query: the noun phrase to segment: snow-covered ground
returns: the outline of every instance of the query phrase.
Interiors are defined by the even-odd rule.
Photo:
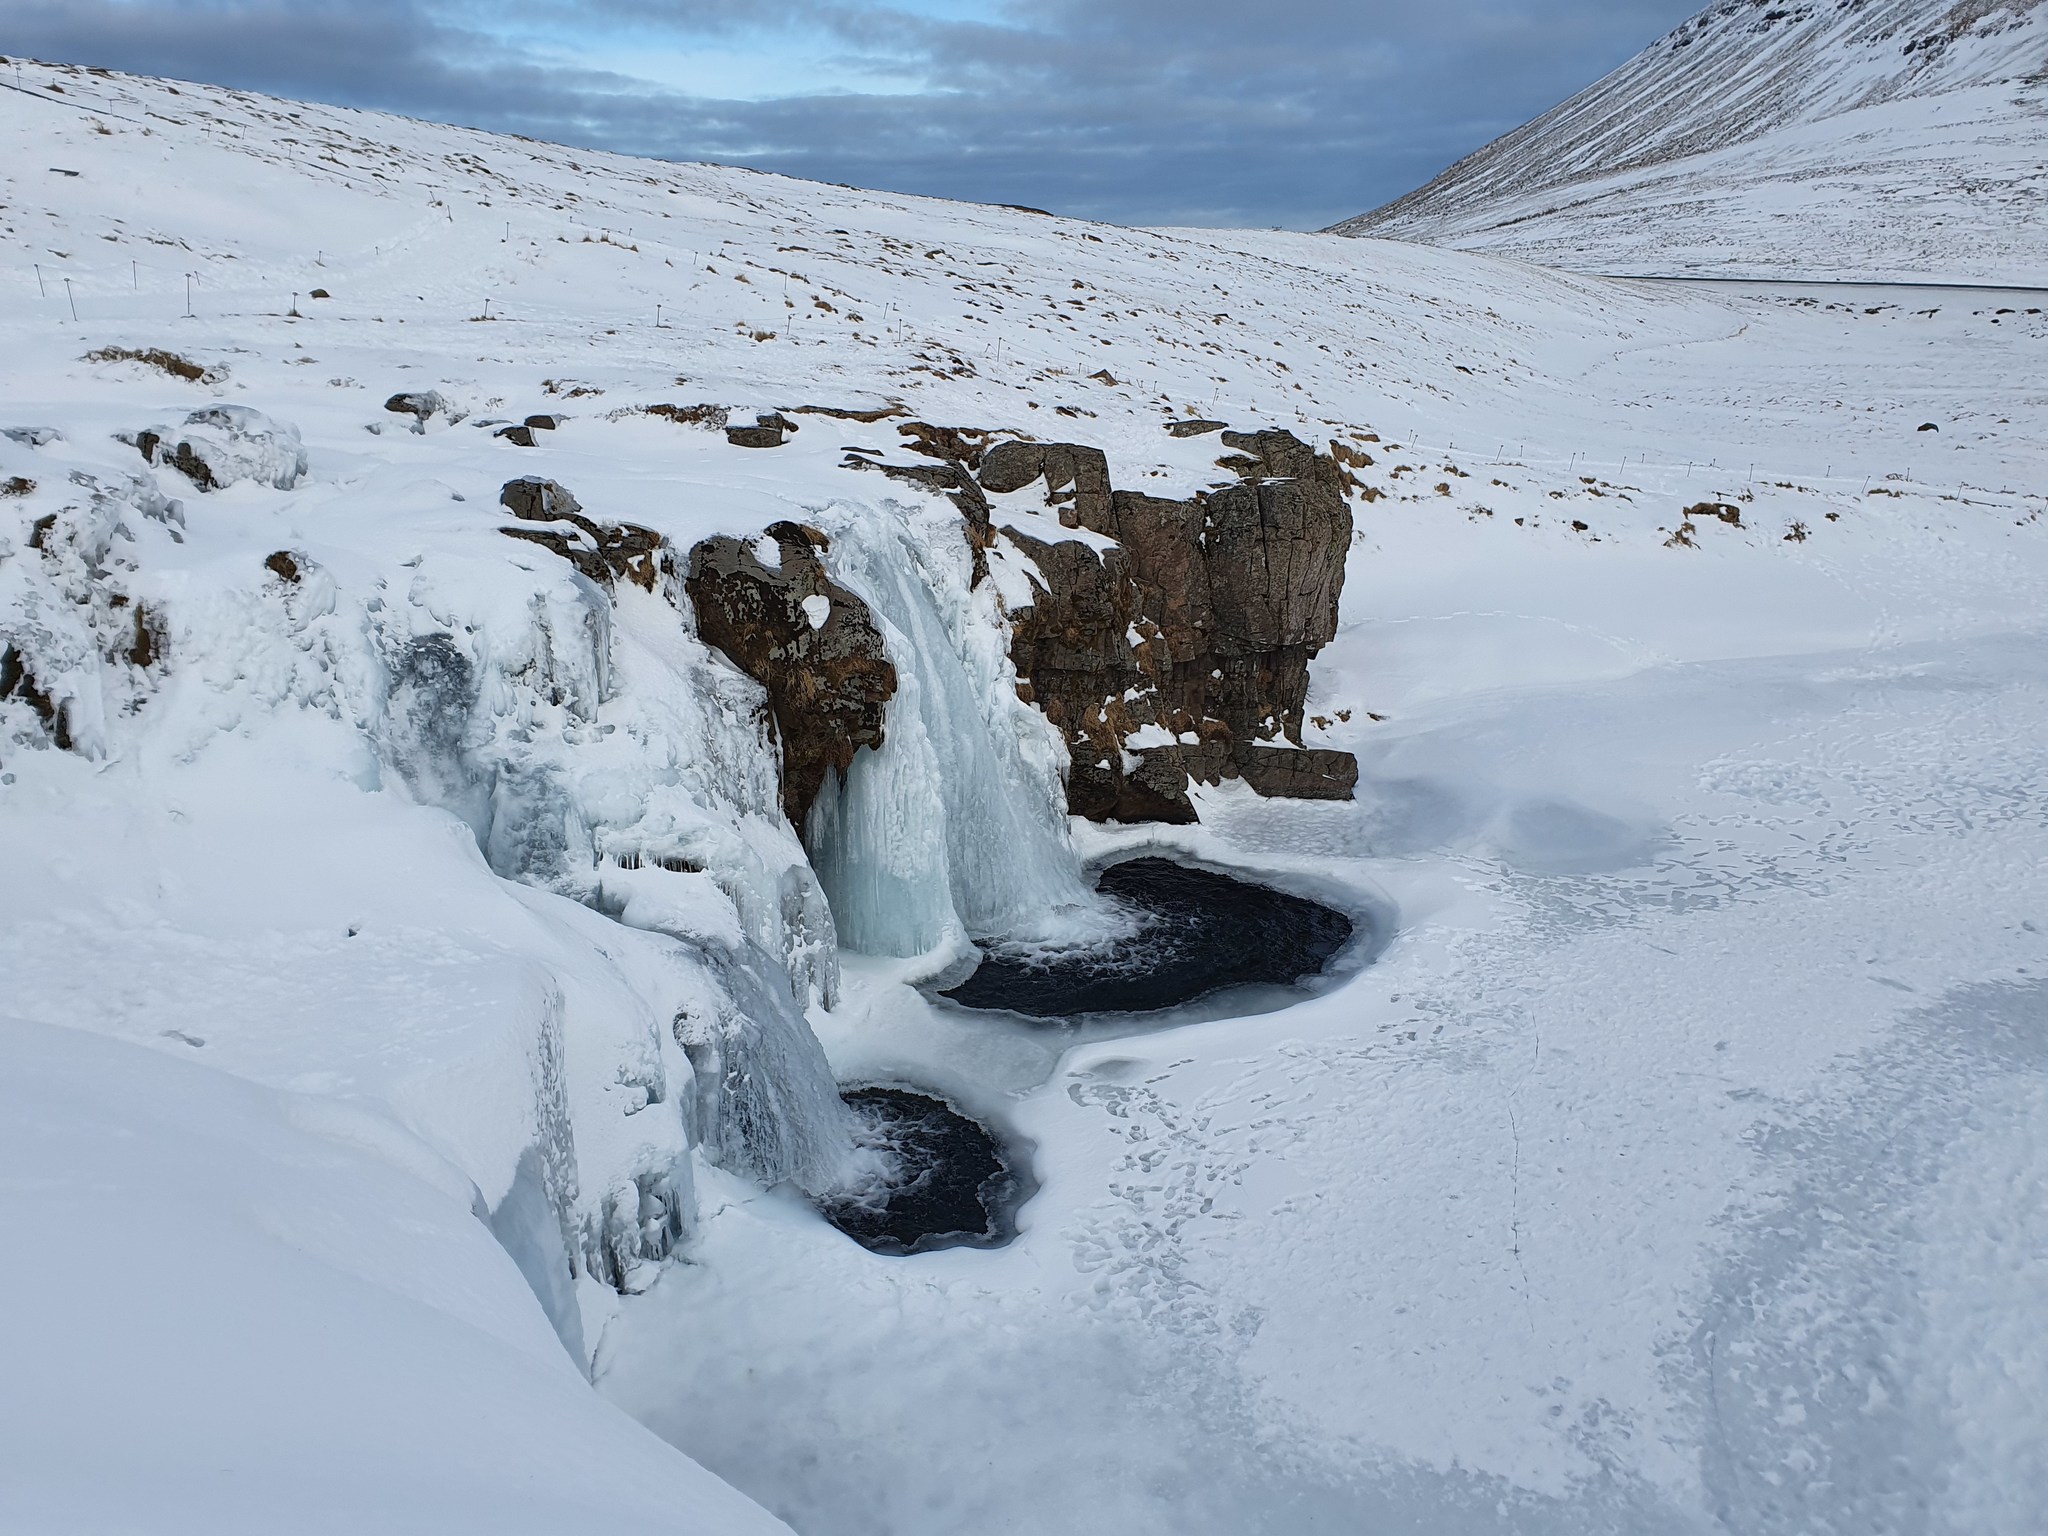
[[[2048,285],[2048,8],[2034,0],[1718,0],[1638,56],[1552,110],[1452,166],[1422,189],[1336,227],[1342,233],[1415,240],[1587,272]]]
[[[1410,245],[1268,233],[1129,230],[578,152],[362,114],[29,64],[0,102],[9,280],[0,399],[0,442],[0,506],[0,626],[68,705],[73,751],[47,746],[22,695],[0,702],[0,981],[9,1263],[0,1443],[31,1448],[0,1492],[6,1530],[555,1529],[577,1517],[688,1531],[773,1529],[685,1456],[806,1534],[990,1531],[2028,1532],[2047,1503],[2048,986],[2047,319],[2026,295],[1610,283]],[[915,963],[833,952],[831,917],[778,799],[754,686],[702,646],[662,591],[599,594],[548,551],[503,537],[498,486],[531,473],[678,545],[791,517],[902,549],[1007,755],[1025,816],[1048,739],[1016,711],[945,502],[840,463],[848,444],[905,457],[895,425],[808,416],[786,447],[754,451],[635,406],[872,407],[899,400],[913,417],[1100,445],[1120,486],[1183,494],[1213,480],[1214,441],[1161,430],[1187,411],[1367,450],[1341,635],[1316,665],[1312,741],[1359,755],[1355,806],[1208,792],[1193,830],[1066,829],[1081,856],[1157,843],[1393,918],[1378,962],[1286,1010],[1077,1042],[950,1012],[904,984]],[[798,1001],[841,1079],[896,1076],[945,1090],[1033,1144],[1039,1189],[1010,1248],[885,1259],[854,1246],[720,1140],[673,1019],[712,1020],[760,1071],[765,1118],[801,1130],[822,1114]],[[158,427],[266,447],[258,478],[206,492],[114,435]],[[166,348],[207,371],[197,382],[88,352]],[[437,390],[465,420],[385,412],[398,390]],[[565,415],[524,449],[476,422]],[[804,1145],[747,1143],[771,1172],[802,1170]],[[284,424],[183,425],[217,402]]]

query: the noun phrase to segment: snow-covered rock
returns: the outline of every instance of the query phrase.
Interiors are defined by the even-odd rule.
[[[297,429],[244,405],[216,404],[193,411],[176,424],[149,427],[135,434],[133,440],[149,463],[174,468],[202,491],[219,490],[243,480],[281,490],[293,489],[307,472],[307,457]]]

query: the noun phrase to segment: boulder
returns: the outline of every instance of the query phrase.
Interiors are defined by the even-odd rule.
[[[775,448],[783,445],[788,435],[798,430],[797,424],[777,412],[757,416],[753,426],[726,426],[725,431],[727,441],[734,446],[753,448]]]
[[[388,397],[384,407],[386,411],[411,417],[411,430],[417,433],[425,433],[427,421],[438,415],[452,422],[461,419],[461,413],[453,409],[447,400],[437,391],[401,392]]]

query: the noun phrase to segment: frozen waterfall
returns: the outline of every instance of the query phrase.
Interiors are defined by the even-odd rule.
[[[832,575],[871,607],[898,673],[898,692],[889,704],[884,747],[859,751],[843,784],[830,774],[811,812],[807,841],[843,945],[867,953],[914,956],[981,938],[1052,942],[1101,934],[1103,906],[1090,889],[1068,836],[1059,772],[1062,748],[1048,723],[1018,699],[1003,624],[991,586],[970,589],[970,559],[953,512],[841,506],[822,517],[834,543],[826,559]]]

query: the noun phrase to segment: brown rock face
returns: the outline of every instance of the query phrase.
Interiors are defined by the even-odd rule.
[[[978,475],[983,489],[999,493],[1017,490],[1042,477],[1046,483],[1048,505],[1057,507],[1063,526],[1096,528],[1108,516],[1112,491],[1106,457],[1100,449],[1073,445],[1011,441],[998,444],[984,455]]]
[[[1263,795],[1349,799],[1358,773],[1349,754],[1300,747],[1310,661],[1334,636],[1352,526],[1341,466],[1283,430],[1223,434],[1237,484],[1183,501],[1112,490],[1101,451],[1073,445],[1004,442],[986,451],[978,473],[983,490],[1003,494],[1042,479],[1062,521],[1117,541],[1117,548],[1100,552],[1079,542],[1047,543],[1006,527],[1003,531],[1038,566],[1037,601],[1013,615],[1012,655],[1027,695],[1064,732],[1070,748],[1069,809],[1097,820],[1192,820],[1186,784],[1239,776]],[[1146,726],[1163,727],[1176,742],[1131,752],[1125,743]]]
[[[798,430],[797,424],[778,412],[765,415],[758,415],[753,426],[728,425],[724,428],[727,441],[734,446],[759,449],[782,447],[788,433]]]
[[[508,482],[501,490],[501,504],[523,523],[545,526],[506,527],[499,530],[508,536],[541,545],[564,557],[587,577],[608,589],[622,577],[649,591],[656,590],[666,546],[661,534],[633,524],[602,524],[585,516],[575,497],[555,481],[529,476]]]
[[[695,610],[699,635],[765,688],[781,742],[783,804],[789,821],[801,833],[827,771],[845,772],[859,746],[882,746],[886,704],[895,692],[897,678],[872,615],[861,599],[828,579],[817,554],[828,543],[822,532],[785,521],[766,530],[780,557],[773,566],[760,560],[756,542],[720,535],[692,548],[685,587]]]

